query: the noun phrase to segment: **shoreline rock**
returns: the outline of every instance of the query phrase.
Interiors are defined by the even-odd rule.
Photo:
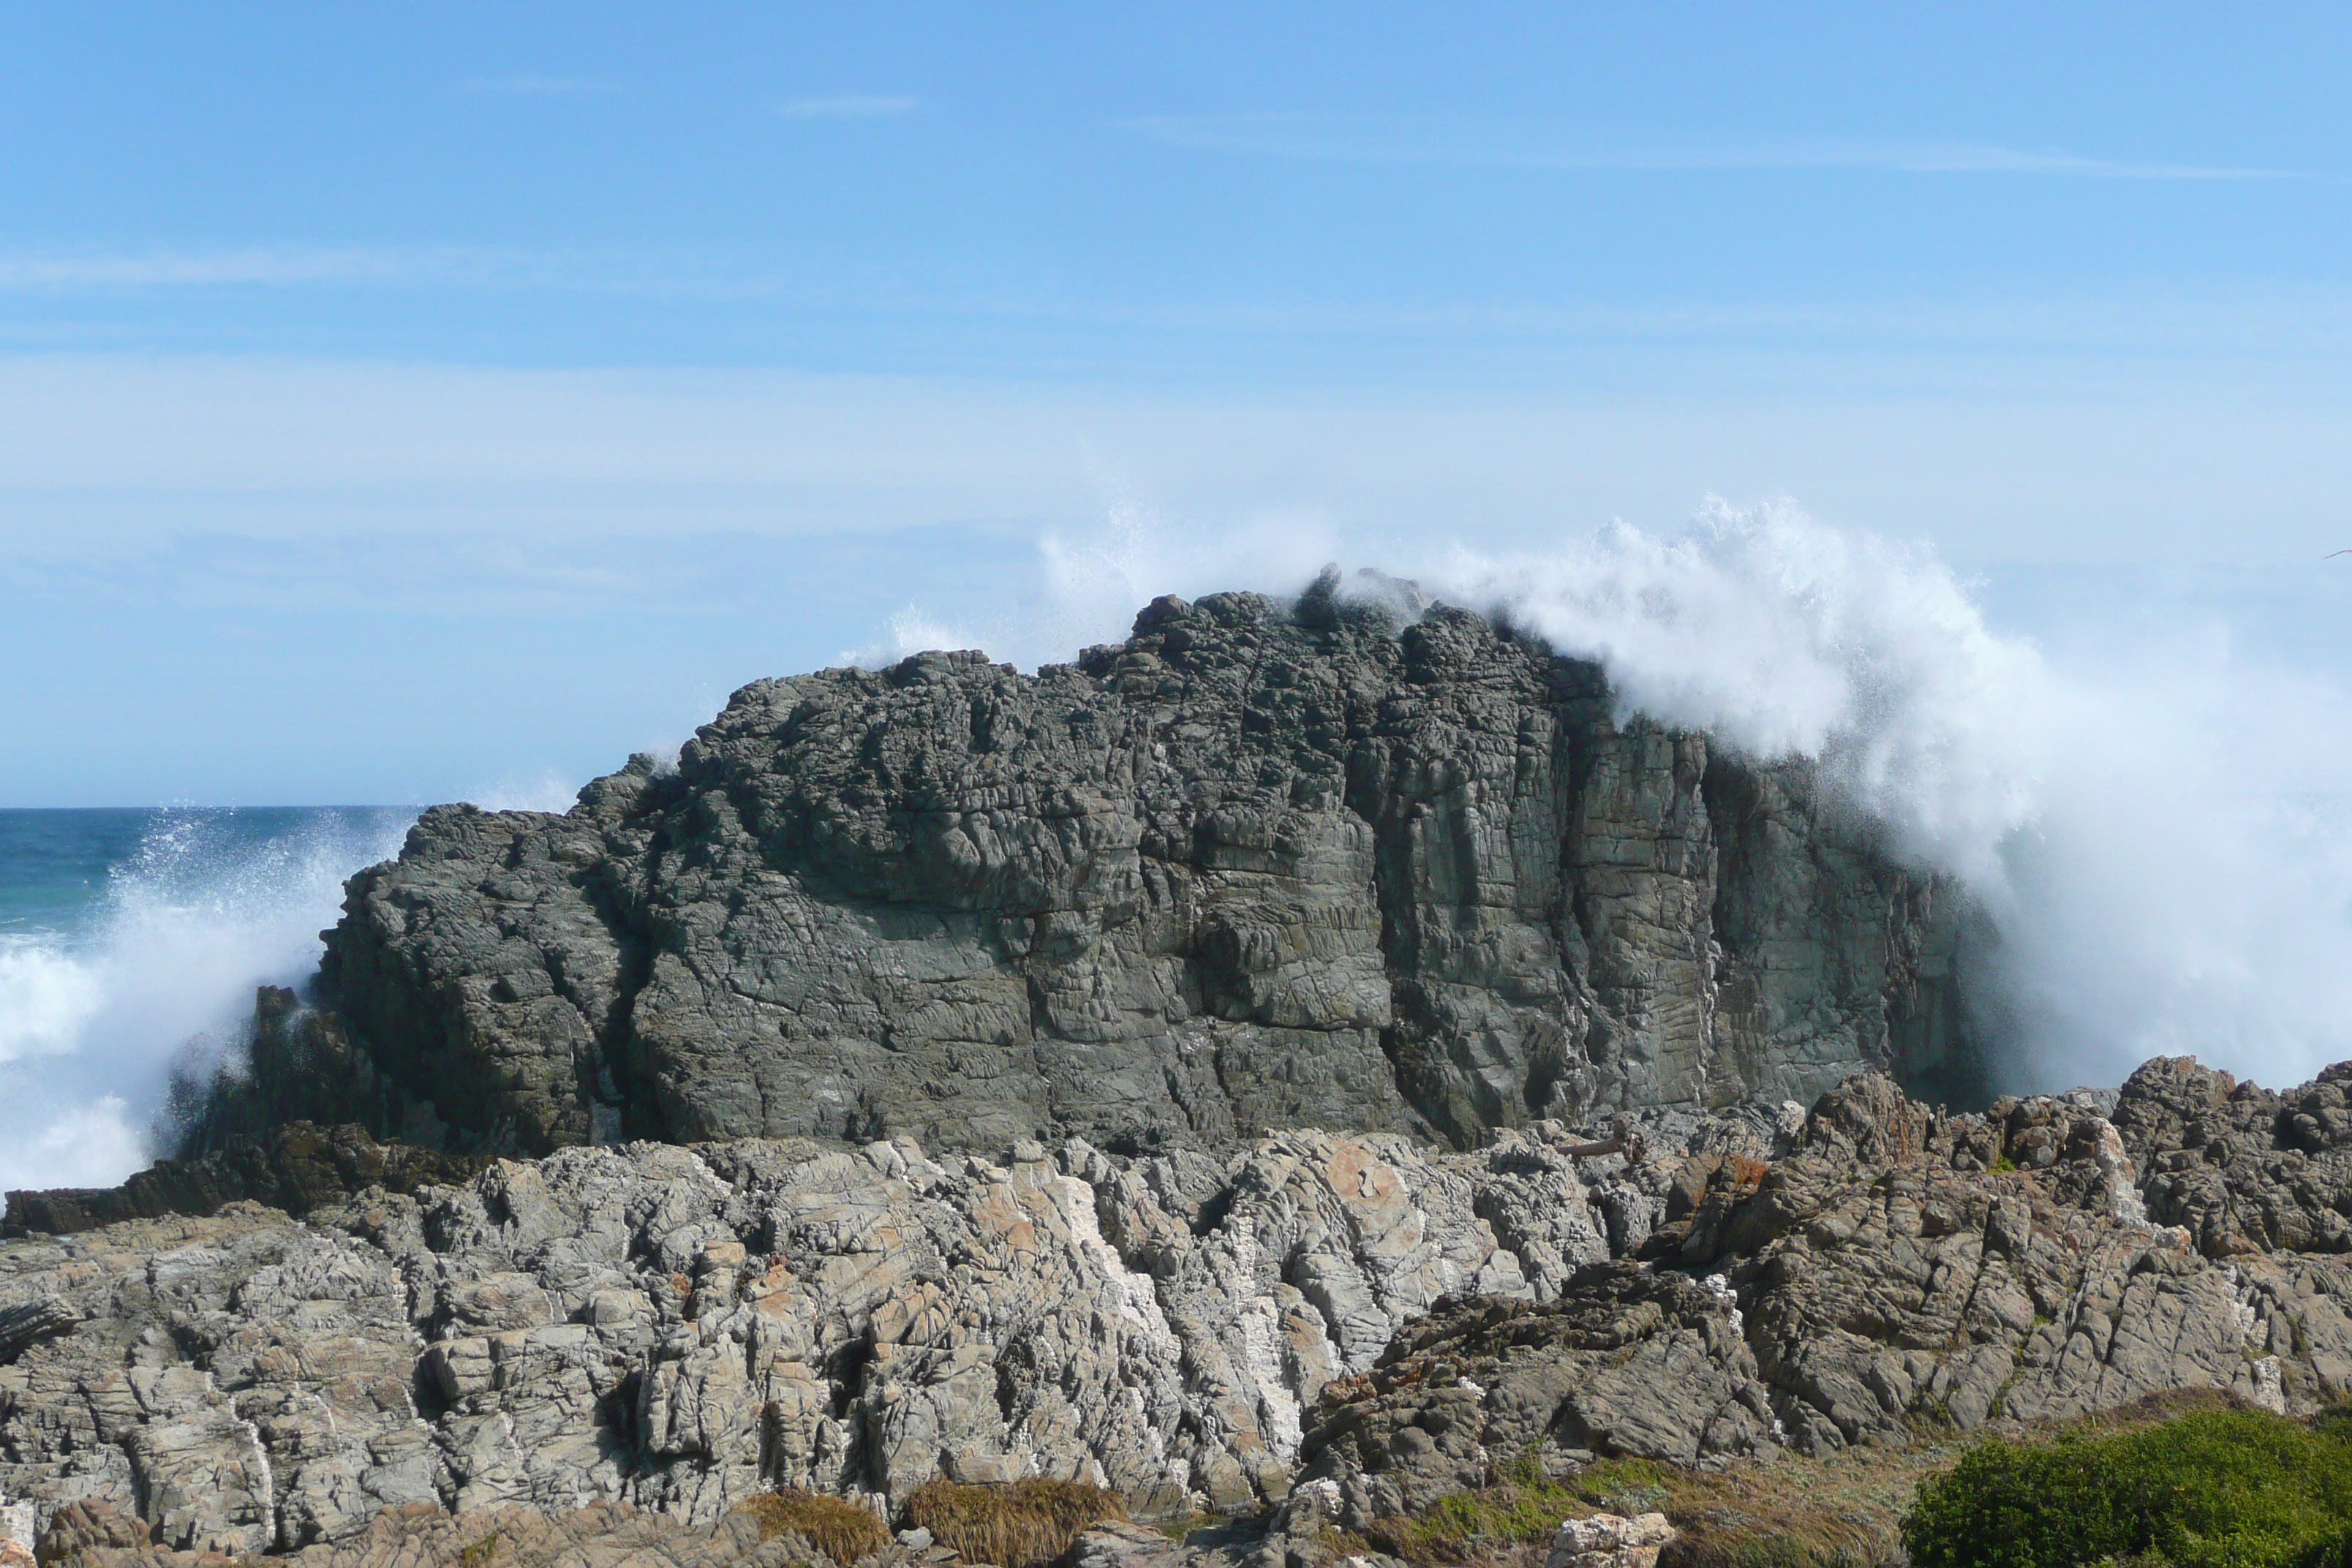
[[[1292,605],[1239,593],[1153,602],[1127,640],[1025,677],[975,652],[919,654],[887,670],[838,669],[744,687],[666,770],[644,757],[587,786],[565,815],[433,807],[394,860],[358,874],[327,943],[314,1013],[265,1002],[250,1077],[223,1080],[192,1116],[190,1154],[293,1117],[360,1124],[374,1138],[515,1155],[648,1137],[678,1143],[805,1135],[848,1148],[902,1134],[937,1151],[1076,1137],[1120,1154],[1233,1150],[1281,1128],[1402,1132],[1468,1148],[1491,1130],[1646,1107],[1809,1100],[1855,1070],[1887,1069],[1931,1098],[1978,1099],[1984,1055],[1959,1003],[1973,916],[1958,888],[1901,865],[1799,764],[1756,763],[1701,735],[1619,716],[1601,671],[1467,611],[1415,603],[1415,620],[1344,598],[1334,577]]]
[[[2120,1407],[2153,1390],[2203,1386],[2296,1412],[2352,1394],[2352,1257],[2263,1245],[2263,1237],[2328,1238],[2308,1210],[2341,1195],[2315,1175],[2352,1156],[2310,1087],[2271,1097],[2178,1060],[2149,1063],[2112,1102],[2090,1094],[2003,1101],[1988,1116],[1939,1113],[1874,1074],[1849,1079],[1792,1127],[1758,1110],[1632,1112],[1626,1136],[1540,1121],[1454,1152],[1391,1134],[1273,1132],[1230,1154],[1115,1155],[1081,1141],[1016,1142],[1000,1157],[929,1152],[903,1137],[848,1151],[809,1140],[568,1149],[407,1194],[373,1188],[297,1219],[255,1205],[0,1242],[0,1313],[35,1303],[59,1330],[0,1358],[0,1493],[42,1510],[103,1501],[175,1550],[286,1551],[359,1534],[385,1507],[565,1511],[599,1499],[707,1527],[755,1492],[788,1485],[863,1500],[886,1514],[924,1480],[1059,1477],[1113,1487],[1143,1516],[1256,1512],[1312,1480],[1348,1529],[1479,1484],[1530,1447],[1549,1464],[1614,1453],[1687,1464],[1888,1441],[1925,1420],[1958,1430]],[[2247,1175],[2275,1227],[2160,1225],[2187,1104],[2207,1119],[2198,1147]]]

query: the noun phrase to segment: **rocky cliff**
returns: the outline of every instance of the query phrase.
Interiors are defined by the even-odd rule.
[[[1966,1095],[1975,1061],[1953,974],[1964,917],[1953,888],[1894,863],[1794,765],[1759,765],[1697,735],[1616,716],[1601,672],[1458,609],[1350,605],[1328,580],[1294,605],[1241,594],[1151,604],[1129,639],[1027,678],[973,653],[921,654],[885,671],[842,669],[745,687],[665,772],[643,758],[587,787],[567,815],[429,810],[396,860],[356,877],[322,965],[327,1013],[267,1026],[302,1032],[309,1077],[277,1078],[268,1116],[355,1121],[412,1142],[529,1153],[614,1140],[813,1136],[850,1145],[905,1134],[940,1150],[1079,1135],[1114,1152],[1232,1147],[1275,1129],[1395,1130],[1467,1146],[1485,1130],[1624,1107],[1806,1100],[1864,1068]]]
[[[2000,1101],[1986,1116],[1939,1114],[1874,1074],[1849,1080],[1805,1113],[1647,1111],[1583,1131],[1541,1121],[1451,1153],[1391,1134],[1271,1133],[1218,1159],[1189,1149],[1144,1157],[1022,1141],[997,1156],[931,1154],[905,1136],[847,1150],[808,1140],[569,1149],[408,1194],[371,1186],[299,1222],[257,1205],[0,1243],[0,1503],[89,1521],[127,1515],[164,1545],[241,1552],[364,1537],[383,1510],[638,1509],[705,1529],[753,1492],[789,1485],[861,1499],[887,1514],[935,1475],[985,1483],[1039,1474],[1108,1483],[1144,1514],[1282,1506],[1274,1528],[1299,1540],[1422,1507],[1527,1457],[1560,1470],[1613,1453],[1690,1464],[1888,1441],[1923,1423],[1952,1429],[2114,1408],[2152,1390],[2205,1387],[2299,1410],[2352,1394],[2352,1268],[2342,1249],[2352,1170],[2342,1069],[2282,1098],[2181,1061],[2157,1061],[2120,1094]]]

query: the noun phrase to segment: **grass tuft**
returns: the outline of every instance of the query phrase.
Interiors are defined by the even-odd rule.
[[[1127,1507],[1116,1493],[1084,1483],[1033,1478],[1004,1485],[971,1485],[935,1479],[917,1488],[907,1499],[903,1515],[909,1526],[929,1530],[937,1544],[952,1549],[969,1562],[1000,1564],[1004,1568],[1044,1568],[1066,1552],[1079,1533],[1095,1523],[1128,1518]]]
[[[848,1565],[885,1550],[894,1540],[887,1525],[872,1512],[843,1499],[793,1489],[754,1495],[737,1506],[734,1511],[749,1514],[757,1521],[763,1543],[787,1532],[797,1533],[837,1564]]]

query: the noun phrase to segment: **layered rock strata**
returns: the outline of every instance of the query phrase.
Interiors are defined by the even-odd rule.
[[[594,1142],[812,1136],[852,1146],[902,1134],[937,1150],[1080,1136],[1107,1150],[1230,1149],[1281,1127],[1408,1131],[1469,1146],[1484,1131],[1622,1108],[1811,1098],[1865,1068],[1945,1087],[1976,1064],[1954,978],[1965,920],[1953,889],[1883,855],[1869,827],[1833,810],[1803,766],[1756,764],[1699,735],[1619,715],[1601,672],[1462,610],[1349,605],[1328,581],[1294,606],[1244,594],[1154,602],[1128,640],[1027,677],[975,653],[919,654],[887,670],[839,669],[745,687],[665,772],[645,758],[590,785],[564,816],[435,807],[395,860],[354,878],[321,969],[330,1014],[264,1019],[272,1040],[300,1037],[310,1102],[272,1078],[273,1116],[358,1121],[379,1136],[530,1154]]]
[[[1255,1510],[1294,1493],[1285,1511],[1357,1524],[1477,1483],[1528,1452],[1559,1469],[1609,1453],[1692,1463],[1885,1440],[1927,1421],[1957,1428],[2111,1408],[2156,1389],[2210,1386],[2291,1410],[2352,1394],[2352,1261],[2230,1226],[2204,1233],[2150,1221],[2195,1109],[2210,1168],[2259,1167],[2269,1201],[2305,1215],[2277,1234],[2324,1247],[2332,1234],[2309,1213],[2352,1201],[2327,1175],[2352,1150],[2301,1089],[2279,1098],[2269,1127],[2231,1110],[2272,1102],[2187,1064],[2154,1063],[2109,1107],[2093,1094],[1999,1103],[1989,1116],[1946,1116],[1864,1075],[1801,1114],[1643,1112],[1612,1129],[1538,1122],[1451,1153],[1390,1134],[1271,1133],[1232,1155],[1117,1156],[1082,1141],[936,1158],[905,1137],[844,1151],[809,1140],[575,1148],[408,1195],[374,1189],[299,1221],[253,1205],[0,1244],[0,1323],[19,1324],[0,1363],[0,1492],[42,1514],[84,1500],[142,1520],[160,1546],[240,1552],[357,1538],[386,1507],[571,1511],[604,1500],[708,1527],[757,1490],[789,1485],[858,1498],[885,1513],[933,1476],[983,1482],[1045,1473],[1114,1486],[1143,1514]]]

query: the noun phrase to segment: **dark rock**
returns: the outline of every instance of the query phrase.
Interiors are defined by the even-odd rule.
[[[380,1145],[357,1126],[321,1127],[298,1121],[278,1126],[261,1140],[235,1134],[217,1151],[192,1160],[160,1162],[114,1188],[9,1191],[0,1235],[71,1234],[128,1219],[211,1214],[234,1202],[257,1202],[298,1215],[374,1187],[399,1194],[463,1181],[483,1166],[484,1158],[400,1144]]]
[[[36,1561],[44,1568],[55,1563],[71,1562],[87,1551],[108,1548],[132,1549],[147,1546],[151,1535],[144,1521],[123,1514],[103,1500],[91,1500],[67,1504],[57,1510],[36,1548]]]
[[[173,1156],[185,1163],[246,1144],[266,1144],[282,1124],[298,1121],[359,1128],[376,1142],[404,1142],[428,1148],[451,1147],[450,1130],[433,1115],[428,1102],[408,1093],[380,1070],[368,1053],[350,1038],[340,1015],[305,1005],[292,989],[267,984],[258,986],[250,1034],[243,1050],[217,1066],[209,1084],[174,1079],[168,1119],[174,1123]]]
[[[1295,609],[1247,594],[1154,601],[1128,641],[1025,678],[975,653],[922,653],[886,671],[840,670],[746,686],[664,773],[645,757],[588,786],[565,816],[433,808],[395,860],[355,877],[321,972],[335,1019],[299,1079],[383,1136],[427,1115],[463,1145],[530,1152],[613,1139],[810,1136],[846,1143],[905,1132],[935,1146],[995,1149],[1026,1137],[1082,1136],[1115,1152],[1232,1147],[1268,1130],[1304,1125],[1429,1133],[1465,1146],[1488,1129],[1615,1108],[1810,1098],[1864,1068],[1944,1086],[1975,1061],[1954,989],[1963,917],[1953,889],[1879,855],[1869,828],[1823,804],[1806,768],[1748,763],[1693,734],[1616,717],[1600,669],[1442,605],[1400,631],[1390,610],[1348,605],[1327,584]]]
[[[53,1296],[40,1296],[30,1300],[0,1304],[0,1365],[5,1365],[33,1346],[69,1331],[80,1319],[71,1307]]]

